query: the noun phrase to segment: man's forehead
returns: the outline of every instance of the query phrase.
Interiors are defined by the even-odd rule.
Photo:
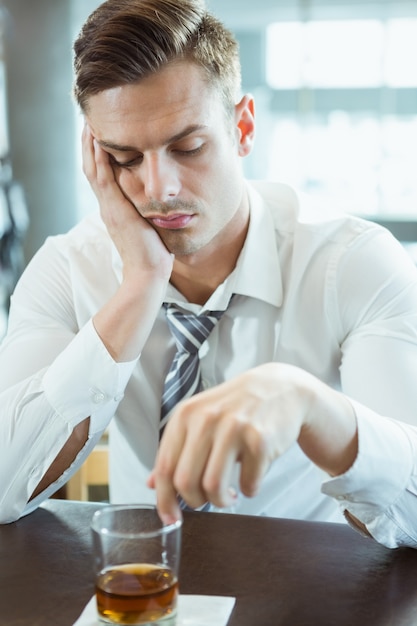
[[[218,90],[209,82],[202,68],[193,63],[183,62],[169,64],[159,71],[136,82],[112,87],[90,96],[87,107],[89,111],[104,107],[106,111],[121,110],[141,112],[145,115],[150,116],[160,106],[175,108],[200,104],[203,99],[216,99],[219,95]]]

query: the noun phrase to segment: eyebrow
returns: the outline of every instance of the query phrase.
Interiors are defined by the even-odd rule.
[[[186,127],[185,129],[178,133],[170,137],[165,141],[163,145],[168,145],[168,144],[177,142],[195,132],[207,128],[207,126],[205,125],[194,124]],[[100,146],[116,151],[125,152],[136,152],[138,151],[137,147],[126,145],[122,145],[114,143],[110,141],[102,140],[97,140]]]

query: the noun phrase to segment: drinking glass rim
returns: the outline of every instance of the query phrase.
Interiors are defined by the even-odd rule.
[[[159,529],[151,531],[140,531],[124,532],[112,530],[105,527],[99,528],[97,524],[99,518],[106,513],[124,510],[152,510],[157,512],[157,508],[155,505],[147,504],[110,504],[96,510],[92,517],[91,526],[94,531],[117,537],[134,538],[151,538],[160,535],[165,535],[182,527],[182,521],[181,519],[169,524],[164,525],[161,520],[161,526]]]

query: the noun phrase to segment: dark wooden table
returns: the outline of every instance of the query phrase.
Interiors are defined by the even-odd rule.
[[[184,519],[182,561],[180,574],[181,592],[195,594],[229,595],[236,597],[236,604],[229,622],[232,626],[417,626],[417,551],[409,549],[388,550],[343,525],[217,514],[187,513]],[[0,626],[72,626],[94,592],[90,531],[89,526],[92,514],[101,504],[51,500],[35,512],[13,524],[0,526]]]

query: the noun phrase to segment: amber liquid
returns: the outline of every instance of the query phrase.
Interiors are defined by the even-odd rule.
[[[151,564],[140,563],[115,566],[106,570],[99,575],[96,585],[96,594],[98,613],[102,620],[111,624],[146,624],[159,621],[175,614],[176,610],[178,591],[178,580],[170,569]]]

